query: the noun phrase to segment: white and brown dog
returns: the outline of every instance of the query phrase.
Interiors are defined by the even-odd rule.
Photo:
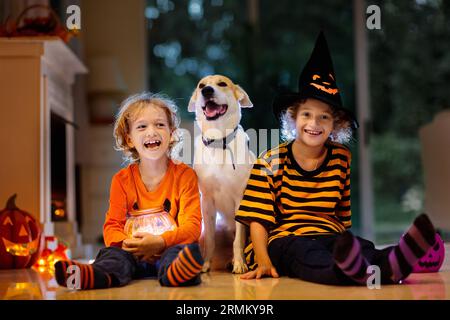
[[[255,157],[249,149],[249,139],[247,135],[239,124],[241,119],[241,108],[249,108],[253,106],[247,94],[239,85],[235,84],[227,77],[220,75],[210,75],[200,80],[190,99],[188,110],[196,113],[196,121],[201,133],[195,140],[194,161],[194,169],[197,173],[201,193],[204,228],[202,235],[202,243],[204,247],[204,272],[209,271],[215,247],[216,213],[220,213],[228,229],[235,233],[233,244],[233,273],[243,273],[247,271],[243,253],[246,239],[245,226],[235,221],[235,214],[238,209]]]

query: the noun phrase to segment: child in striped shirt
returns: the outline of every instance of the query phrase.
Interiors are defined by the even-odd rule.
[[[262,154],[255,163],[235,220],[250,226],[251,242],[244,251],[250,271],[243,275],[242,279],[260,278],[264,276],[276,277],[285,275],[313,282],[333,285],[366,284],[368,277],[366,270],[369,265],[380,266],[382,283],[398,283],[409,275],[413,267],[435,243],[435,229],[427,216],[423,214],[416,218],[412,226],[401,238],[397,245],[381,250],[376,249],[372,242],[353,235],[349,230],[351,225],[350,173],[351,151],[341,143],[350,141],[352,130],[358,126],[354,116],[342,106],[330,55],[324,35],[320,33],[313,52],[299,79],[299,92],[283,92],[274,101],[274,112],[281,120],[283,133],[289,140]]]
[[[80,271],[79,289],[98,289],[127,285],[131,280],[146,277],[157,277],[162,286],[186,286],[197,285],[201,282],[200,273],[203,263],[198,241],[201,231],[201,219],[200,200],[197,177],[193,169],[182,163],[174,163],[169,154],[177,141],[176,132],[179,122],[176,112],[176,106],[171,100],[156,94],[144,93],[132,96],[123,102],[115,123],[114,134],[116,141],[116,149],[122,151],[131,164],[114,175],[111,185],[109,207],[104,224],[103,233],[106,247],[100,250],[93,264],[83,264],[73,261],[60,261],[55,264],[55,276],[59,285],[68,286],[68,268],[74,264]],[[154,210],[165,212],[175,220],[176,227],[162,233],[158,231],[153,234],[145,232],[134,233],[131,239],[124,229],[128,213],[133,212],[146,212]]]

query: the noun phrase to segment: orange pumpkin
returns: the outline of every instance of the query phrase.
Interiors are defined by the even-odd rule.
[[[10,269],[29,268],[35,263],[39,256],[41,245],[41,229],[35,218],[28,213],[18,208],[15,204],[16,193],[9,198],[5,209],[0,212],[0,269]]]

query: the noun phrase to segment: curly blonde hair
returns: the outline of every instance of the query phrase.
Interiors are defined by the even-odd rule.
[[[333,126],[334,126],[333,130],[330,135],[329,140],[335,142],[343,144],[349,144],[352,140],[352,134],[351,123],[348,117],[344,111],[339,109],[334,108],[330,106],[334,122]],[[297,115],[301,105],[305,103],[307,99],[302,99],[287,108],[280,116],[281,128],[281,136],[284,141],[290,141],[295,140],[297,134],[296,125],[296,121]]]
[[[164,110],[167,116],[169,127],[172,133],[168,152],[168,156],[173,159],[174,155],[174,151],[182,138],[178,130],[180,122],[177,112],[177,106],[171,99],[161,94],[146,92],[133,95],[124,100],[121,105],[116,117],[113,134],[115,139],[115,150],[123,152],[125,161],[131,163],[139,162],[139,155],[136,149],[130,147],[127,143],[127,138],[130,132],[130,125],[144,109],[150,106],[157,106]]]

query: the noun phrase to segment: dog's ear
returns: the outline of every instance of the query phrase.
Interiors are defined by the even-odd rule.
[[[195,112],[195,105],[197,98],[197,89],[195,89],[190,99],[188,107],[188,112]]]
[[[252,108],[253,106],[252,102],[250,100],[248,95],[239,85],[235,84],[235,95],[240,104],[241,107],[244,108]]]

